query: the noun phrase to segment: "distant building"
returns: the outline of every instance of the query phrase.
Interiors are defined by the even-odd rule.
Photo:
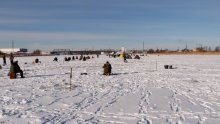
[[[13,48],[15,49],[9,48],[0,48],[0,51],[7,54],[13,53],[17,53],[21,52],[24,53],[28,52],[28,49],[24,48]]]

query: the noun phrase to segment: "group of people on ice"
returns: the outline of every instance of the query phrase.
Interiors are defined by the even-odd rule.
[[[65,56],[64,61],[72,61],[70,60],[74,61],[75,59],[78,60],[76,59],[80,60],[85,61],[92,58],[95,58],[92,56],[93,57],[80,55],[79,59],[77,55],[76,58],[74,55],[71,60],[71,57],[66,57]],[[54,61],[58,61],[56,57],[55,56]],[[97,57],[98,59],[98,54]]]
[[[23,72],[18,64],[18,61],[14,61],[14,57],[12,53],[11,53],[9,58],[11,66],[10,67],[10,71],[8,75],[9,77],[10,75],[10,79],[16,79],[17,77],[17,73],[20,73],[21,78],[24,78]],[[103,75],[106,75],[107,76],[112,74],[112,68],[111,64],[107,61],[103,66]],[[73,56],[72,58],[70,57],[66,57],[65,56],[64,61],[68,61],[77,59],[80,60],[85,61],[91,58],[89,57],[91,56],[86,56],[80,55],[79,59],[78,56]],[[129,55],[124,53],[125,54],[121,54],[121,58],[123,58],[125,63],[127,63],[127,58],[130,59],[130,56]],[[6,55],[4,55],[3,58],[3,66],[7,65],[6,59]],[[33,64],[37,63],[41,63],[37,57],[34,62],[33,60]],[[141,58],[137,55],[133,58],[135,59],[139,59]],[[58,59],[56,56],[53,61],[58,61]],[[97,58],[99,58],[99,55],[97,55]],[[92,58],[94,58],[93,55]],[[1,70],[1,66],[0,68]]]

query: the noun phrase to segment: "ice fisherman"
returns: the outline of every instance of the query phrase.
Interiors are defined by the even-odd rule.
[[[19,73],[20,73],[21,78],[24,78],[23,73],[22,69],[21,71],[19,64],[18,66],[18,61],[16,61],[12,63],[10,68],[10,72],[9,73],[10,79],[16,79],[17,78],[16,74]]]
[[[86,57],[84,55],[83,60],[84,61],[86,61]]]
[[[103,69],[104,67],[104,71],[103,75],[111,75],[111,69],[112,69],[111,65],[108,61],[104,64]]]
[[[3,66],[6,65],[6,57],[4,53],[3,60]]]
[[[58,59],[56,56],[53,61],[56,61],[57,63]]]
[[[124,62],[127,63],[126,56],[125,52],[123,55]]]
[[[13,64],[14,57],[12,53],[10,53],[10,59],[9,57],[11,64]]]

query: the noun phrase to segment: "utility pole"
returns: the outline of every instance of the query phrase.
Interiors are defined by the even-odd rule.
[[[14,53],[14,40],[12,40],[12,53]]]
[[[143,42],[143,54],[144,52],[144,40]]]

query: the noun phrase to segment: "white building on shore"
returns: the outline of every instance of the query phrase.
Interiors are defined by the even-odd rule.
[[[22,53],[28,52],[28,49],[24,48],[0,48],[0,51],[7,54],[13,53],[24,52]]]

